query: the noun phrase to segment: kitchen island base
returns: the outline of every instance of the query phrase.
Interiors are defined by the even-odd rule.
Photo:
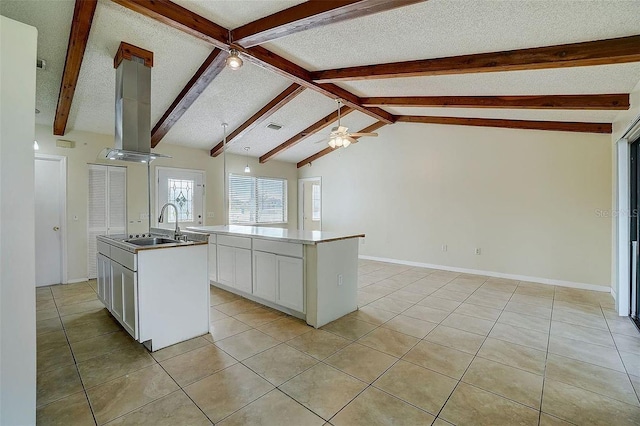
[[[234,226],[213,226],[207,227],[188,228],[194,231],[209,233],[209,277],[212,285],[304,320],[311,326],[318,328],[357,309],[358,238],[364,235],[345,235],[323,232],[290,231],[276,228]]]

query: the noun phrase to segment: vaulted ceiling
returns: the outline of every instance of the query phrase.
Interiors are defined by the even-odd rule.
[[[640,2],[619,0],[593,1],[546,0],[532,1],[433,0],[400,5],[392,9],[295,32],[260,45],[260,54],[269,51],[310,72],[368,65],[439,58],[585,42],[638,35]],[[292,80],[254,63],[249,56],[244,56],[244,66],[236,71],[225,68],[216,69],[214,77],[159,141],[211,151],[223,138],[222,122],[228,123],[228,133],[237,129],[264,107],[273,113],[266,120],[250,126],[229,144],[227,152],[242,153],[249,146],[251,156],[299,163],[326,148],[325,140],[333,121],[312,127],[337,109],[333,97],[311,89],[295,89]],[[115,79],[113,57],[121,40],[153,52],[151,125],[157,124],[215,48],[210,42],[129,8],[145,1],[99,0],[94,14],[66,124],[66,131],[74,129],[113,135]],[[571,95],[628,94],[640,78],[640,56],[624,63],[542,69],[334,81],[333,93],[352,92],[353,99],[375,97]],[[75,4],[74,0],[1,0],[0,13],[38,28],[38,57],[46,61],[47,68],[37,72],[37,123],[53,126],[55,118]],[[369,109],[382,108],[383,117],[418,116],[599,123],[611,123],[618,111],[611,109],[552,109],[499,107],[420,107],[382,104],[375,99]],[[245,25],[303,2],[297,1],[214,1],[174,0],[176,4],[230,31],[242,27],[232,35],[242,36]],[[357,110],[345,115],[342,123],[356,132],[379,121]],[[280,131],[265,128],[270,121],[283,126]],[[400,64],[396,70],[408,70],[408,64]],[[327,76],[331,73],[312,73],[312,77]]]

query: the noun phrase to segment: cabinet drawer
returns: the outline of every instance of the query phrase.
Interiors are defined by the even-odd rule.
[[[223,235],[217,235],[217,244],[246,249],[251,249],[251,238],[239,237]]]
[[[101,241],[97,241],[97,251],[102,254],[106,256],[106,257],[110,257],[110,251],[111,245],[108,244]]]
[[[133,271],[137,271],[136,264],[136,254],[121,249],[113,246],[111,248],[111,253],[110,258],[115,261],[129,269]]]
[[[303,256],[303,249],[302,244],[275,241],[259,239],[254,239],[254,250],[277,254],[286,256],[302,258]]]

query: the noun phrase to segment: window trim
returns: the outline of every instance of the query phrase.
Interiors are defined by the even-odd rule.
[[[287,178],[276,176],[260,176],[238,173],[229,172],[227,175],[227,213],[227,220],[230,225],[247,226],[261,226],[284,225],[288,224],[289,216],[288,207],[289,209],[289,183]],[[284,189],[283,194],[284,198],[283,215],[286,221],[268,222],[233,222],[230,215],[231,211],[231,200],[230,193],[231,177],[236,176],[244,178],[249,178],[253,179],[255,186],[256,210],[255,218],[257,215],[257,208],[258,210],[257,202],[258,180],[262,179],[269,180],[279,180],[284,182]]]

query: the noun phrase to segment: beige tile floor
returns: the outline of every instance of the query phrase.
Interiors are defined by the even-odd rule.
[[[37,330],[38,363],[37,424],[80,425],[195,425],[217,423],[225,425],[495,425],[640,424],[640,334],[628,319],[617,317],[609,294],[367,261],[360,261],[358,294],[361,309],[316,331],[303,322],[215,288],[211,289],[211,333],[151,354],[124,332],[97,300],[93,282],[37,289]]]

